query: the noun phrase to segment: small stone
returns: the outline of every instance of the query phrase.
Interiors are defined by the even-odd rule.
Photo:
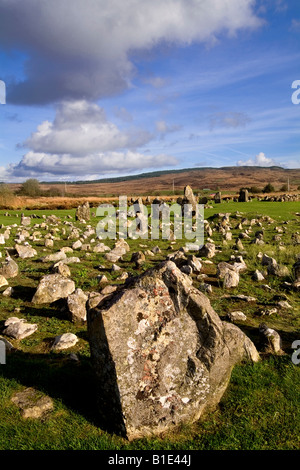
[[[13,288],[11,287],[9,287],[3,291],[2,295],[6,297],[11,297],[11,296],[13,292]]]
[[[4,276],[0,275],[0,288],[8,285],[8,281],[7,280]]]
[[[293,307],[286,301],[283,300],[278,302],[278,306],[283,309],[293,309]]]
[[[261,281],[265,280],[264,276],[263,275],[259,270],[255,270],[254,275],[253,273],[252,279],[255,281]]]
[[[72,333],[66,333],[55,337],[54,342],[51,349],[55,351],[57,351],[67,349],[73,347],[78,341],[78,339],[76,335]]]
[[[229,313],[228,312],[228,316],[229,320],[233,322],[238,321],[243,321],[247,320],[247,318],[245,314],[241,311],[234,311]]]

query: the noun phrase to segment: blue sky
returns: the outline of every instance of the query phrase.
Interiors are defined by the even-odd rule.
[[[300,168],[300,104],[292,103],[292,94],[300,95],[291,85],[300,78],[300,8],[298,0],[125,0],[43,0],[12,1],[0,0],[0,79],[6,83],[6,104],[0,104],[0,181],[23,181],[32,177],[45,181],[65,181],[84,180],[164,169],[250,165]]]

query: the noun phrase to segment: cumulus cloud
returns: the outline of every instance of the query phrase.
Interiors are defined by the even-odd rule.
[[[265,167],[274,166],[278,166],[278,162],[277,164],[273,159],[266,157],[264,153],[260,152],[259,154],[255,156],[255,159],[251,159],[251,158],[245,161],[239,160],[237,163],[238,166],[258,166]]]
[[[75,156],[80,156],[88,153],[109,151],[124,148],[136,148],[146,143],[150,140],[151,136],[148,132],[138,129],[130,129],[126,131],[120,131],[116,125],[107,120],[104,110],[96,104],[82,100],[73,102],[64,102],[57,106],[57,110],[55,118],[53,122],[45,121],[39,126],[36,132],[31,135],[23,145],[30,148],[34,151],[55,154],[69,153]]]
[[[75,178],[86,179],[90,179],[91,175],[95,178],[107,174],[116,174],[124,172],[132,172],[147,168],[156,168],[178,164],[177,159],[171,156],[163,154],[157,155],[146,155],[142,153],[132,151],[116,152],[111,151],[104,153],[100,152],[95,154],[91,154],[76,158],[71,154],[49,154],[29,151],[22,159],[20,163],[12,168],[10,172],[5,173],[17,178],[39,177],[37,178],[45,177],[58,178],[67,175],[69,180]]]
[[[129,86],[135,71],[131,53],[147,51],[162,43],[187,45],[197,41],[209,42],[224,33],[232,35],[242,28],[257,28],[262,22],[254,13],[255,0],[151,0],[71,0],[25,0],[0,0],[0,43],[3,50],[9,51],[15,49],[25,53],[27,58],[24,71],[26,77],[24,81],[9,84],[8,97],[11,103],[26,104],[43,104],[68,99],[76,100],[81,99],[96,100],[102,97],[115,95]],[[156,80],[154,86],[160,86],[162,81]]]
[[[68,178],[85,179],[92,175],[100,176],[107,173],[119,173],[139,170],[145,168],[154,168],[177,165],[178,161],[174,157],[166,155],[145,155],[136,149],[148,142],[151,136],[148,132],[137,129],[120,130],[114,123],[108,121],[102,108],[96,104],[81,100],[73,102],[64,102],[57,106],[57,111],[53,122],[47,121],[42,122],[34,133],[22,145],[30,149],[17,165],[11,165],[8,169],[2,168],[0,173],[8,177],[18,178],[25,177],[58,177],[68,174]]]

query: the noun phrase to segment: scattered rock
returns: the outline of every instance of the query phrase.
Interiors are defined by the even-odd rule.
[[[278,353],[282,353],[282,348],[281,350],[282,345],[281,338],[278,332],[264,324],[260,324],[262,325],[259,325],[259,332],[262,338],[265,352]]]
[[[13,278],[17,276],[19,272],[18,266],[17,264],[12,258],[8,257],[7,257],[5,262],[3,263],[2,264],[0,268],[0,275],[4,276],[7,279]]]
[[[225,273],[223,281],[223,288],[225,288],[225,289],[237,287],[239,283],[239,275],[237,272],[230,270],[229,270]]]
[[[78,341],[78,339],[76,335],[72,333],[65,333],[63,334],[55,337],[54,342],[51,349],[54,351],[58,351],[70,348],[74,346]]]
[[[252,279],[255,281],[261,281],[265,280],[264,276],[263,275],[259,270],[255,270],[254,275],[253,273]]]
[[[227,315],[230,321],[234,322],[239,321],[246,321],[247,319],[246,315],[241,311],[235,311],[228,313],[228,315]]]
[[[4,276],[0,275],[0,288],[8,285],[8,281],[7,280]]]
[[[75,323],[76,322],[85,322],[87,313],[86,308],[86,303],[88,299],[88,296],[79,288],[77,288],[74,292],[67,297],[67,301],[69,312],[69,316],[71,321]]]
[[[20,245],[16,244],[15,246],[15,250],[16,250],[19,257],[23,259],[27,258],[31,258],[36,256],[37,255],[37,251],[29,245]]]
[[[28,336],[29,336],[39,329],[37,324],[31,324],[26,322],[26,320],[17,318],[18,317],[10,317],[10,318],[6,320],[4,325],[7,327],[3,330],[3,334],[19,340],[23,339]]]
[[[62,298],[66,298],[75,291],[75,285],[74,281],[59,274],[52,274],[43,276],[34,295],[31,303],[40,304],[51,303]]]
[[[206,243],[199,251],[199,256],[202,257],[211,258],[215,256],[215,244],[211,243]]]

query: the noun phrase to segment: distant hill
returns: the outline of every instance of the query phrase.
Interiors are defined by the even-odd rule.
[[[219,190],[225,193],[232,192],[237,192],[241,187],[256,188],[262,190],[267,183],[272,183],[276,190],[280,190],[285,185],[289,185],[290,190],[296,190],[300,185],[300,169],[286,169],[278,167],[233,166],[229,167],[214,168],[210,167],[198,168],[199,167],[183,169],[158,171],[112,178],[108,178],[91,181],[78,181],[70,183],[41,183],[43,189],[57,188],[63,194],[81,196],[128,195],[140,195],[155,194],[161,192],[172,194],[174,189],[175,194],[181,193],[187,184],[191,185],[194,191],[199,192],[205,190],[214,191]],[[18,185],[13,185],[17,190]]]

